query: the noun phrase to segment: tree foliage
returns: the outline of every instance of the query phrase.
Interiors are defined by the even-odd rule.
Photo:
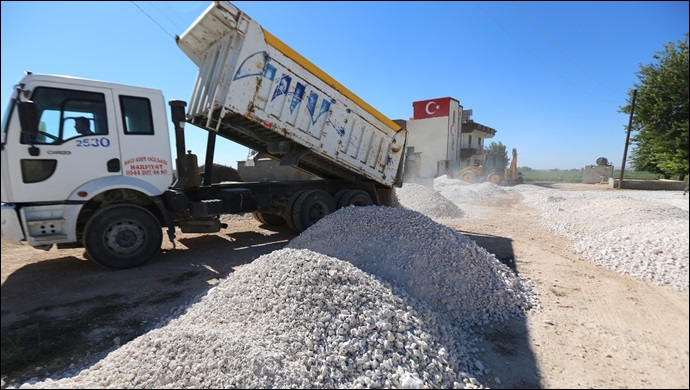
[[[633,115],[631,130],[631,142],[633,148],[630,154],[631,165],[635,170],[657,173],[667,178],[675,177],[682,181],[688,173],[689,157],[689,86],[689,73],[688,32],[681,41],[665,43],[664,50],[655,53],[653,57],[656,62],[648,65],[640,65],[640,71],[636,73],[639,81],[628,93],[627,105],[621,108],[620,112],[630,114],[632,107],[633,90],[638,89]]]
[[[510,159],[507,152],[506,147],[502,142],[494,142],[492,141],[486,149],[490,155],[491,154],[503,155],[506,166],[508,166],[510,162]]]

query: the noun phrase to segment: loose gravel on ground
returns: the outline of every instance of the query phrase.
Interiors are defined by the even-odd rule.
[[[162,321],[159,327],[116,349],[95,365],[24,384],[20,388],[220,388],[484,388],[475,377],[485,372],[472,328],[479,326],[492,326],[540,307],[528,283],[471,240],[437,221],[447,218],[464,218],[466,202],[520,193],[525,204],[539,212],[541,224],[554,233],[574,240],[573,252],[622,273],[682,291],[688,290],[688,198],[680,192],[646,191],[560,191],[529,185],[502,188],[491,183],[470,185],[443,177],[435,179],[434,189],[414,184],[396,190],[402,207],[346,207],[322,219],[283,248],[260,257],[235,272],[198,299]]]

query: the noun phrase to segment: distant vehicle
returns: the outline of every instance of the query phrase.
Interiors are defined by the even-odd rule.
[[[505,160],[501,154],[482,154],[482,162],[478,162],[474,165],[463,168],[454,174],[454,178],[461,180],[468,183],[472,183],[489,181],[495,184],[500,184],[503,180],[503,173],[505,166]]]
[[[523,174],[522,172],[517,172],[517,174],[515,182],[517,184],[522,184],[524,183],[524,179]]]
[[[517,171],[517,150],[513,147],[511,163],[508,168],[505,158],[502,153],[489,153],[482,155],[482,161],[475,165],[466,167],[458,171],[451,175],[453,178],[461,180],[468,183],[491,182],[498,185],[511,185],[524,183],[524,179],[522,173]]]

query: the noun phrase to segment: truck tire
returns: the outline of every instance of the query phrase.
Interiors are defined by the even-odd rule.
[[[362,190],[346,190],[344,194],[337,198],[337,207],[338,209],[352,205],[357,206],[366,206],[373,205],[371,198],[368,193]]]
[[[332,196],[326,192],[321,190],[305,190],[301,195],[297,197],[292,208],[292,221],[297,232],[301,233],[322,218],[336,210],[336,203]]]
[[[268,226],[281,226],[286,224],[286,220],[282,216],[274,214],[259,212],[253,212],[252,214],[256,220]]]
[[[350,189],[342,189],[335,193],[335,194],[333,197],[336,203],[337,208],[341,208],[339,205],[342,203],[340,202],[343,196],[350,191],[352,190]]]
[[[306,190],[299,190],[294,193],[290,196],[286,202],[283,216],[289,229],[296,233],[300,233],[295,226],[293,219],[293,213],[294,205],[296,201]]]
[[[132,268],[143,264],[155,256],[160,249],[162,242],[162,228],[157,218],[149,211],[142,207],[131,205],[119,205],[115,204],[96,212],[86,225],[84,232],[83,243],[89,258],[96,263],[106,268],[119,269]]]
[[[376,190],[377,201],[378,201],[377,205],[392,207],[401,207],[401,205],[394,188],[388,189],[381,189]]]

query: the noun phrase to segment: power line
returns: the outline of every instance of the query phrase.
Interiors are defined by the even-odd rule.
[[[148,17],[166,33],[172,38],[175,39],[175,36],[169,32],[154,19],[140,7],[133,1],[130,2],[135,5],[138,9]]]
[[[161,9],[157,7],[156,2],[151,1],[147,2],[152,6],[160,13],[171,23],[180,31],[181,31],[185,30],[182,28],[176,23],[167,16]],[[166,4],[164,1],[162,4]]]
[[[552,71],[557,75],[570,84],[581,91],[587,94],[600,100],[605,101],[609,103],[617,104],[593,94],[588,91],[583,89],[578,85],[574,83],[561,74],[559,72],[544,61],[535,53],[531,50],[509,31],[481,6],[478,2],[474,2],[492,21],[508,35],[513,39],[524,49],[546,67]]]

